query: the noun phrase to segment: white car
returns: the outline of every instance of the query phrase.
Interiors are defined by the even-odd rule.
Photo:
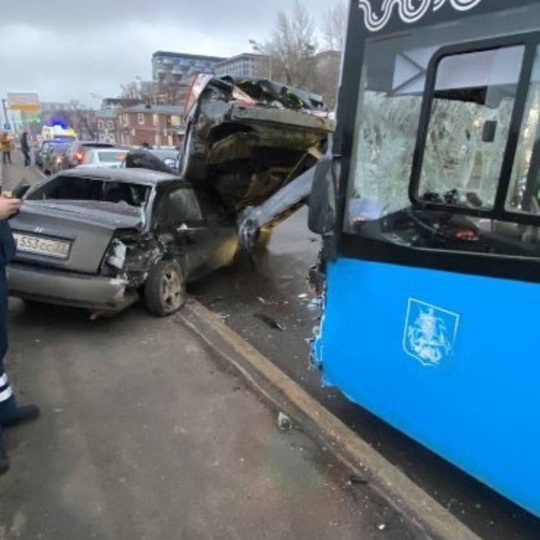
[[[82,162],[78,167],[86,167],[119,168],[126,156],[126,150],[117,148],[95,148],[87,151]]]

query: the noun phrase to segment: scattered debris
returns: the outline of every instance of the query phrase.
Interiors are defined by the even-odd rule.
[[[356,475],[352,475],[349,480],[347,484],[350,485],[354,485],[365,484],[369,483],[368,479],[362,476]]]
[[[291,420],[289,416],[282,412],[279,412],[278,417],[278,425],[279,429],[283,431],[287,431],[291,429],[293,425]]]
[[[301,293],[303,294],[299,294],[298,297],[300,299],[306,299],[308,298],[308,294],[306,293]]]
[[[385,524],[379,524],[378,527],[379,530],[381,531],[385,530],[386,526]]]
[[[216,316],[223,321],[230,319],[230,314],[221,313],[217,313]]]
[[[285,327],[273,318],[265,314],[261,313],[258,313],[254,315],[270,327],[281,331],[285,331]]]

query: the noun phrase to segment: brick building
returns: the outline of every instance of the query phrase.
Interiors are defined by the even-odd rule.
[[[118,110],[114,109],[103,109],[96,112],[97,128],[97,141],[114,144],[118,142],[117,135],[118,137]]]
[[[142,105],[118,110],[116,143],[128,146],[140,146],[145,142],[154,147],[171,146],[176,146],[180,144],[185,132],[183,122],[183,107],[158,105]]]

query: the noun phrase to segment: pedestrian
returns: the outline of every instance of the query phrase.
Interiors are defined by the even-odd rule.
[[[30,147],[28,139],[28,132],[24,130],[20,140],[21,148],[21,150],[24,156],[25,167],[26,167],[30,166],[31,162],[30,153]]]
[[[9,469],[9,460],[3,443],[2,430],[11,427],[17,426],[35,419],[39,416],[40,412],[38,407],[34,405],[18,406],[4,368],[4,361],[8,348],[7,324],[8,320],[8,291],[6,275],[6,266],[15,255],[16,247],[13,235],[9,224],[7,220],[18,211],[22,203],[19,199],[11,198],[7,195],[1,195],[0,200],[0,475],[5,474]]]
[[[2,160],[3,164],[12,163],[11,158],[11,141],[8,132],[3,132],[2,136],[0,140],[0,146],[2,154]]]

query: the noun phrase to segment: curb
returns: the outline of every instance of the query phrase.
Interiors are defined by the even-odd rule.
[[[481,540],[480,538],[398,469],[364,441],[257,350],[223,322],[213,313],[196,301],[190,300],[177,317],[181,321],[200,338],[231,367],[246,379],[249,384],[273,407],[286,412],[311,435],[329,447],[339,460],[356,474],[369,479],[369,484],[392,506],[429,538],[435,540]]]

